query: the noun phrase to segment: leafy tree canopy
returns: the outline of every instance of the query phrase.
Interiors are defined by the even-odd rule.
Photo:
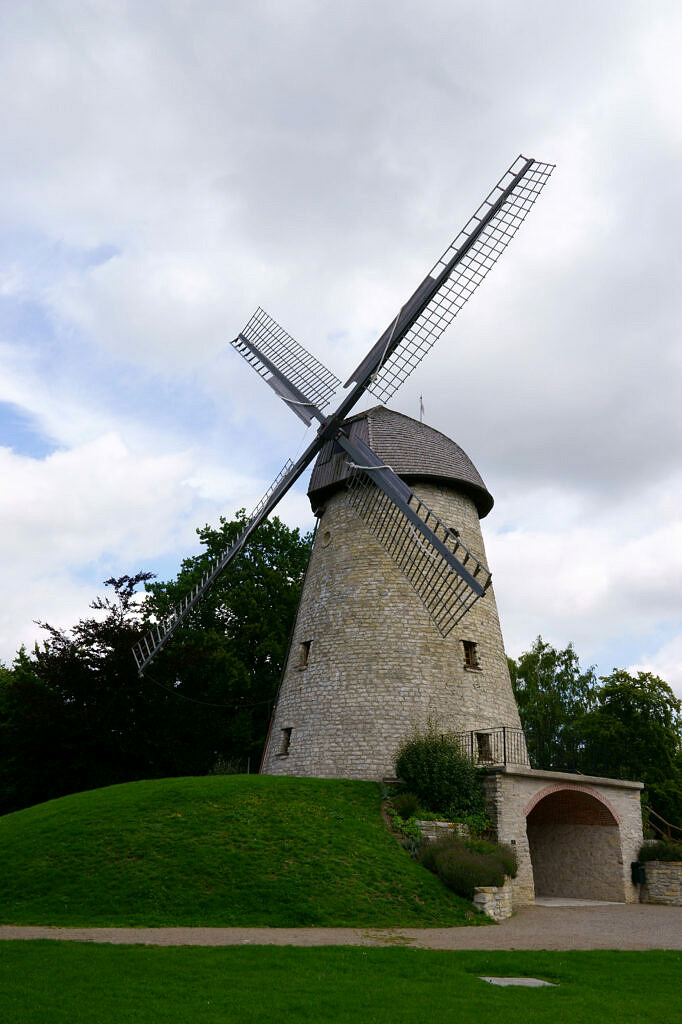
[[[610,675],[597,679],[592,668],[582,670],[572,644],[558,652],[539,636],[530,650],[515,660],[509,659],[510,672],[532,765],[537,768],[561,770],[645,781],[651,806],[672,824],[682,823],[682,706],[668,684],[653,673],[639,671],[635,676],[622,669],[614,669]]]
[[[190,590],[214,558],[226,548],[245,527],[243,511],[232,521],[197,531],[205,550],[184,562],[176,579],[166,583],[154,582],[148,572],[105,581],[110,592],[91,603],[94,614],[65,631],[41,622],[47,638],[29,654],[22,648],[11,668],[0,668],[0,813],[71,792],[139,778],[206,773],[218,763],[257,766],[286,653],[311,541],[275,518],[263,524],[237,559],[221,575],[207,595],[141,679],[130,650],[142,631],[164,614]]]
[[[508,659],[512,684],[525,734],[531,762],[535,767],[558,770],[568,770],[573,767],[574,751],[578,741],[577,722],[595,705],[597,682],[593,667],[583,670],[572,643],[559,652],[538,636],[530,650],[521,655],[518,660]]]
[[[596,706],[581,720],[580,725],[584,745],[583,760],[585,771],[596,770],[615,777],[641,779],[646,783],[651,807],[673,824],[682,823],[682,765],[681,704],[666,681],[649,672],[638,672],[635,677],[624,670],[614,669],[609,676],[601,677]]]

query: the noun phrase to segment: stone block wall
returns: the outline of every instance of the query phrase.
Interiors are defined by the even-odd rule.
[[[528,835],[532,856],[536,896],[556,896],[622,902],[624,897],[620,855],[620,837],[618,827],[561,824],[532,826],[528,824]]]
[[[421,831],[423,843],[436,843],[451,836],[466,839],[470,838],[470,831],[467,825],[463,823],[455,823],[444,821],[418,820],[417,823]]]
[[[494,822],[497,840],[512,845],[516,850],[518,865],[517,875],[511,882],[514,905],[518,907],[533,904],[535,899],[535,887],[527,835],[525,815],[523,808],[527,798],[523,784],[515,775],[510,775],[503,771],[488,772],[485,778],[486,802],[486,812]]]
[[[511,916],[513,912],[512,880],[507,878],[502,887],[476,887],[473,904],[481,911],[498,922],[505,920]]]
[[[645,865],[646,883],[640,887],[640,902],[645,903],[682,906],[682,862],[647,861]]]
[[[493,768],[486,776],[486,807],[496,826],[497,840],[515,845],[519,867],[518,874],[512,882],[514,906],[533,904],[536,894],[637,902],[640,896],[631,880],[630,865],[637,857],[643,839],[640,800],[641,783],[519,768]],[[580,885],[585,887],[579,897],[576,887]],[[582,876],[583,882],[571,880]]]
[[[458,732],[506,726],[521,728],[511,687],[494,594],[491,587],[446,639],[439,634],[415,591],[349,504],[345,490],[330,497],[320,520],[297,617],[290,656],[285,672],[262,769],[267,774],[373,779],[393,775],[395,752],[404,739],[431,723],[440,730]],[[483,562],[486,558],[475,502],[452,487],[418,482],[413,489],[448,525],[458,530],[465,545]],[[475,642],[480,665],[476,668],[465,668],[462,640]]]

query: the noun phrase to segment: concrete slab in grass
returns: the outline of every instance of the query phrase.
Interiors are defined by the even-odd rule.
[[[481,977],[481,980],[497,986],[543,987],[556,987],[556,984],[539,979],[527,977]]]

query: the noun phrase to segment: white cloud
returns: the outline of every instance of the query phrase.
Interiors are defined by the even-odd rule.
[[[561,495],[556,495],[554,518],[550,515],[544,528],[537,523],[544,510],[553,506],[544,499],[537,510],[539,516],[529,517],[529,525],[503,532],[484,528],[490,565],[493,570],[504,635],[509,652],[515,657],[528,647],[537,633],[561,648],[572,640],[584,663],[595,661],[607,673],[615,664],[625,668],[630,647],[639,637],[643,650],[656,645],[656,633],[681,630],[679,581],[682,577],[682,524],[679,519],[682,479],[667,481],[663,494],[659,486],[638,490],[630,499],[598,511],[593,503],[581,509],[573,496],[572,509],[561,522]],[[671,674],[667,680],[682,694],[682,674],[668,657]],[[667,641],[655,657],[659,662],[670,645]],[[530,504],[536,503],[532,490],[524,495]]]
[[[648,671],[660,676],[671,685],[678,698],[682,699],[682,632],[670,641],[661,646],[651,658],[629,666],[628,671],[634,674],[640,671]]]
[[[263,0],[247,4],[122,4],[55,2],[8,7],[0,40],[4,104],[0,157],[0,401],[11,402],[58,451],[40,461],[3,451],[0,515],[12,605],[0,608],[5,653],[25,638],[33,617],[77,619],[99,571],[135,571],[153,557],[178,558],[195,542],[194,527],[257,501],[284,460],[303,443],[300,427],[227,345],[259,303],[344,380],[518,150],[559,164],[548,188],[500,265],[393,403],[414,416],[423,392],[428,421],[463,444],[498,499],[486,534],[509,647],[516,654],[539,632],[561,645],[573,638],[584,661],[631,650],[634,636],[680,679],[670,633],[682,617],[677,588],[680,566],[681,311],[680,61],[682,17],[676,3],[576,3],[565,7],[526,0],[513,8],[482,2],[320,5]],[[282,507],[289,522],[311,522],[301,486]]]
[[[88,604],[108,575],[131,574],[159,563],[179,562],[179,553],[189,554],[200,549],[194,528],[208,521],[216,526],[221,512],[229,517],[244,503],[250,510],[268,486],[262,479],[242,476],[210,480],[195,476],[191,451],[157,456],[132,451],[117,434],[105,434],[86,444],[56,452],[41,460],[21,456],[0,447],[0,478],[4,481],[0,499],[0,562],[3,567],[3,591],[13,599],[0,605],[0,658],[9,661],[20,643],[30,643],[38,634],[32,619],[47,620],[58,626],[69,626],[86,613]],[[281,513],[290,522],[302,514],[302,497],[293,498]]]

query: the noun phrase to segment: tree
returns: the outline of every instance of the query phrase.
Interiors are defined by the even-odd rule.
[[[262,748],[292,626],[311,541],[275,519],[262,525],[246,550],[230,566],[141,679],[130,651],[142,630],[179,600],[203,573],[208,564],[244,527],[243,512],[232,522],[221,521],[220,530],[198,530],[205,552],[184,562],[176,581],[152,584],[149,572],[105,581],[114,594],[96,598],[91,607],[95,613],[65,632],[41,622],[47,637],[30,655],[21,649],[11,669],[0,669],[0,813],[70,792],[141,778],[207,773],[219,761],[256,762]],[[146,585],[147,595],[140,600],[139,586]]]
[[[172,687],[178,696],[230,705],[224,724],[225,734],[221,747],[213,752],[213,759],[229,757],[259,763],[279,680],[283,670],[312,540],[273,517],[262,525],[244,549],[215,582],[180,631],[176,642],[164,649],[152,666],[152,674]],[[148,585],[147,618],[161,618],[186,595],[203,576],[213,560],[236,540],[246,523],[243,509],[232,522],[222,518],[218,530],[207,526],[197,532],[205,549],[201,554],[185,560],[176,581]]]
[[[639,671],[635,677],[620,668],[597,680],[592,668],[582,671],[572,644],[559,652],[538,637],[530,650],[516,661],[509,659],[510,673],[533,767],[579,772],[583,774],[644,781],[647,788],[649,802],[656,811],[673,824],[682,823],[682,706],[667,683],[651,673]]]
[[[538,636],[531,649],[520,656],[518,660],[508,659],[512,684],[526,738],[531,764],[538,769],[571,770],[575,767],[576,755],[580,741],[579,720],[595,705],[597,682],[593,667],[583,671],[571,642],[564,650],[558,651]]]
[[[0,669],[0,814],[59,794],[62,723],[65,715],[65,709],[58,697],[38,676],[35,665],[23,646],[17,654],[12,667]]]
[[[114,588],[115,598],[97,598],[90,607],[101,614],[80,621],[71,631],[61,631],[45,623],[40,624],[49,636],[29,657],[22,648],[4,682],[0,713],[0,732],[3,742],[0,758],[0,806],[4,811],[69,792],[140,776],[149,759],[145,746],[152,742],[154,711],[130,664],[130,647],[139,632],[139,611],[134,601],[135,588],[151,576],[142,572],[136,576],[107,580],[106,585]]]
[[[639,671],[635,677],[624,670],[614,669],[609,676],[601,677],[596,706],[579,722],[583,738],[582,768],[587,772],[641,780],[646,784],[651,805],[658,813],[673,823],[682,822],[682,705],[666,682],[652,673]]]

